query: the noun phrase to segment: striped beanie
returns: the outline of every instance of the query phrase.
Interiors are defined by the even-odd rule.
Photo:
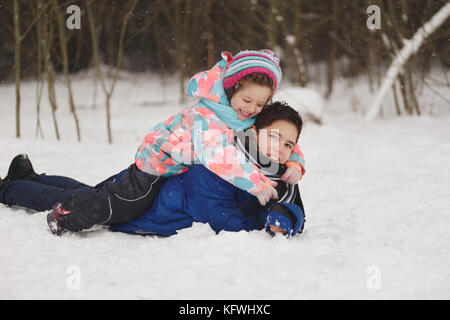
[[[225,72],[223,81],[224,89],[226,90],[233,87],[238,81],[249,74],[260,73],[268,75],[273,80],[274,86],[273,88],[275,92],[282,78],[282,72],[279,63],[279,58],[273,51],[266,49],[256,51],[250,50],[241,51],[232,58]]]

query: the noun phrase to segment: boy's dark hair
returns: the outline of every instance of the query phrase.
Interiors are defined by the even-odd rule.
[[[254,125],[258,131],[263,128],[269,126],[274,122],[278,120],[285,120],[290,122],[296,126],[298,131],[297,140],[302,130],[303,123],[302,119],[299,113],[285,102],[281,101],[277,101],[272,104],[264,106],[261,112],[257,116]]]

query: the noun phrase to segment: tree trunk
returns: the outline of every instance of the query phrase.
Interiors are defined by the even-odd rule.
[[[278,0],[270,0],[269,11],[267,15],[267,41],[268,47],[273,51],[277,43],[276,38],[276,33],[278,24],[276,20],[276,16],[277,16],[279,6],[278,5]]]
[[[57,104],[56,99],[54,85],[54,73],[52,65],[48,62],[47,63],[46,67],[47,71],[47,78],[48,94],[52,112],[52,116],[57,140],[60,140],[60,135],[59,131],[58,124],[56,117]]]
[[[36,78],[37,82],[36,89],[36,137],[39,137],[39,133],[43,139],[44,135],[40,120],[40,109],[41,101],[43,90],[44,83],[45,81],[43,75],[43,29],[42,31],[43,25],[41,15],[41,8],[43,7],[42,0],[38,0],[36,4],[36,9],[33,4],[31,4],[32,14],[33,12],[33,17],[36,21],[36,26],[37,52],[37,71]]]
[[[412,109],[409,102],[409,98],[407,92],[405,78],[404,74],[399,74],[398,77],[400,84],[400,91],[402,95],[404,106],[405,110],[407,114],[412,114]]]
[[[295,81],[300,84],[301,87],[306,87],[308,80],[306,66],[303,58],[303,54],[300,47],[300,39],[302,38],[301,19],[301,0],[295,0],[295,9],[293,17],[294,21],[294,33],[290,35],[290,25],[284,22],[280,24],[284,31],[283,37],[288,48],[293,57],[293,61],[295,65],[296,76]],[[284,11],[282,15],[287,17],[288,13]],[[288,10],[291,10],[291,7],[287,7]]]
[[[20,128],[20,108],[21,104],[20,85],[20,78],[21,66],[20,62],[21,46],[21,42],[19,18],[19,5],[18,0],[13,0],[14,10],[14,33],[15,47],[14,51],[15,63],[14,67],[15,73],[15,82],[16,104],[16,136],[18,139],[21,135]]]
[[[395,108],[396,108],[397,115],[401,115],[401,112],[399,104],[397,95],[397,91],[395,82],[394,82],[392,87],[393,91],[394,100],[395,104]]]
[[[105,80],[101,69],[100,62],[97,38],[96,39],[95,25],[90,4],[92,3],[88,0],[85,0],[88,18],[91,34],[91,40],[93,52],[94,60],[97,72],[106,100],[106,116],[108,140],[108,143],[113,144],[111,124],[111,118],[110,101],[118,79],[121,64],[123,55],[124,47],[124,41],[125,33],[129,18],[132,12],[136,6],[139,0],[134,0],[129,8],[123,16],[122,23],[119,41],[118,53],[114,72],[113,76],[112,83],[109,89],[106,86]]]
[[[332,0],[332,13],[331,20],[332,18],[331,24],[332,24],[330,32],[331,37],[330,38],[330,48],[328,60],[327,81],[327,90],[324,96],[328,99],[332,93],[333,89],[333,85],[335,73],[335,63],[337,51],[337,43],[336,39],[337,34],[336,33],[338,26],[338,20],[337,16],[338,12],[338,7],[337,0]]]
[[[109,110],[110,104],[108,96],[110,97],[105,81],[101,67],[100,62],[97,36],[94,19],[92,13],[91,6],[90,8],[91,3],[89,0],[85,0],[86,7],[91,36],[92,54],[94,58],[94,63],[97,75],[97,77],[100,82],[102,88],[105,95],[106,101],[107,130],[108,140],[109,143],[112,143],[112,136],[111,132],[110,119],[108,118],[110,114]]]
[[[413,82],[412,79],[411,70],[410,72],[409,68],[406,76],[409,90],[409,94],[411,98],[414,109],[419,116],[421,115],[420,109],[417,98],[415,94],[415,87]]]
[[[53,22],[51,18],[45,13],[43,24],[43,43],[44,65],[44,69],[46,73],[47,77],[47,85],[49,102],[51,106],[53,123],[54,123],[55,132],[57,140],[60,140],[60,135],[57,121],[56,116],[57,105],[54,86],[54,72],[52,64],[50,60],[50,54],[52,45],[53,37]]]
[[[208,68],[212,67],[214,65],[215,61],[215,49],[214,42],[213,27],[213,23],[211,18],[212,12],[212,1],[208,0],[205,3],[204,17],[206,33],[207,51],[207,62]]]
[[[75,123],[77,136],[77,140],[81,142],[81,138],[79,122],[74,102],[72,89],[70,76],[69,74],[68,59],[67,44],[65,30],[65,25],[63,21],[63,17],[60,10],[58,5],[57,0],[52,0],[53,9],[55,11],[58,24],[59,38],[60,51],[61,51],[63,67],[66,83],[68,89],[70,110],[73,115]]]

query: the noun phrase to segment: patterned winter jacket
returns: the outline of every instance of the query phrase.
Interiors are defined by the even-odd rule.
[[[199,102],[192,107],[183,109],[165,121],[156,125],[150,133],[146,135],[135,156],[135,163],[139,169],[150,174],[168,177],[185,172],[195,163],[203,165],[221,178],[237,187],[254,195],[270,186],[270,182],[255,165],[248,162],[241,152],[237,150],[233,142],[235,133],[208,105],[208,101],[231,108],[223,88],[223,75],[229,59],[223,54],[223,59],[210,70],[198,73],[190,81],[186,90],[188,96],[201,98]],[[304,174],[304,157],[298,145],[296,145],[286,165],[295,167]]]

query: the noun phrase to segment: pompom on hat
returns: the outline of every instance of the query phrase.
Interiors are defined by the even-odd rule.
[[[274,92],[276,91],[282,78],[282,72],[279,63],[279,58],[273,51],[266,49],[260,50],[246,50],[240,52],[233,57],[227,52],[223,52],[221,56],[227,56],[228,65],[224,75],[223,84],[225,90],[233,87],[239,80],[248,75],[255,73],[260,73],[265,74],[273,80],[274,86],[273,85]]]

